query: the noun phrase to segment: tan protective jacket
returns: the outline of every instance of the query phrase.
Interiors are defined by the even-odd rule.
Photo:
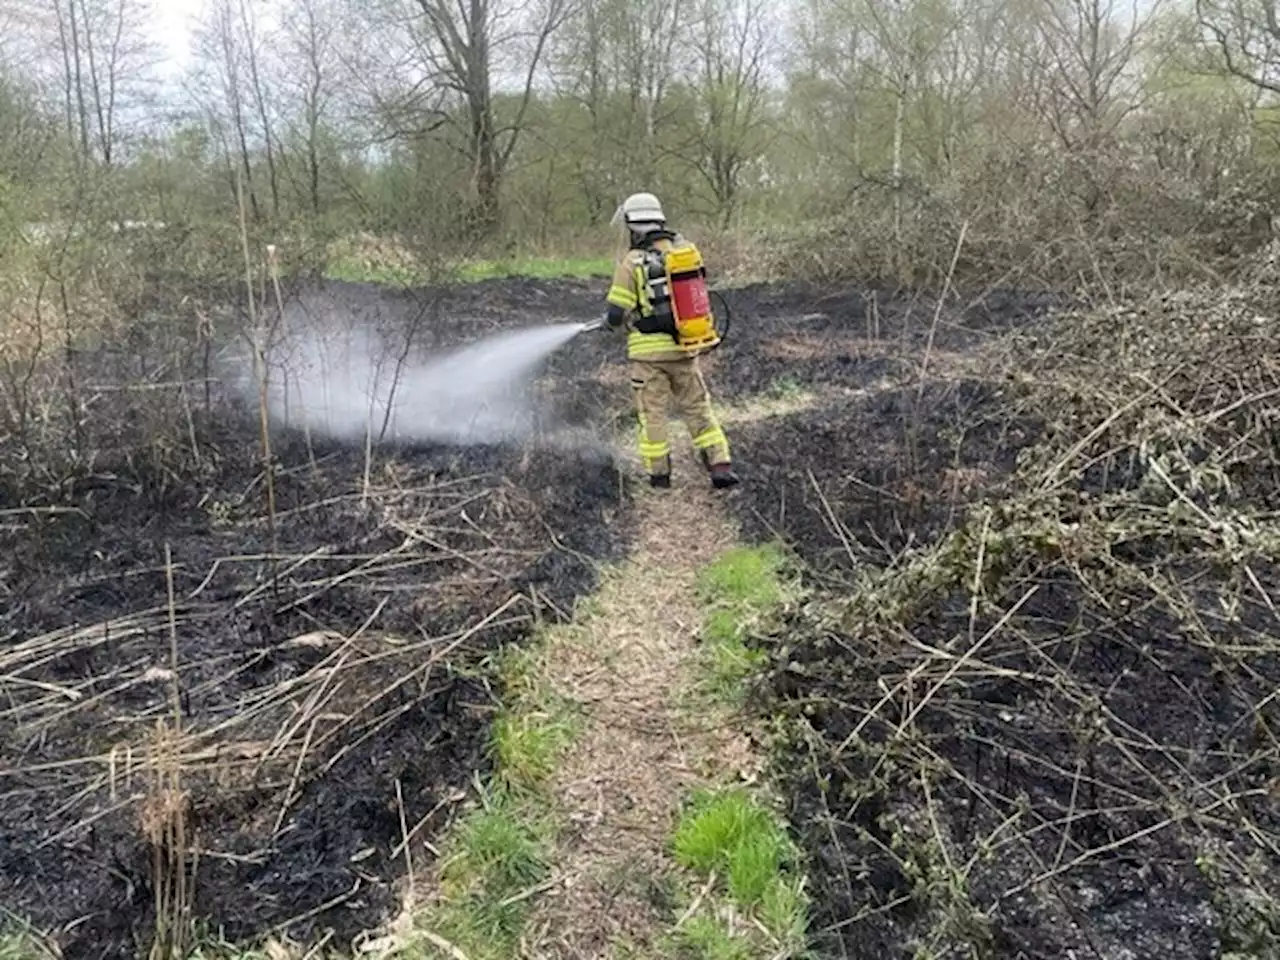
[[[642,333],[636,329],[635,322],[647,310],[647,285],[644,279],[644,250],[632,249],[621,257],[616,266],[611,285],[606,298],[608,303],[627,312],[626,328],[628,332],[627,347],[629,359],[637,361],[666,361],[686,359],[696,355],[695,351],[686,350],[667,333]],[[672,241],[661,237],[653,245],[655,249],[666,251],[672,247]],[[677,242],[683,242],[683,238],[677,237]]]

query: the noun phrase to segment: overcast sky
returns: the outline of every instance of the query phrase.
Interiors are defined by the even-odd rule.
[[[152,37],[165,61],[164,70],[177,70],[186,64],[189,53],[189,42],[193,24],[203,5],[203,0],[156,0],[153,7],[155,18],[152,22]]]

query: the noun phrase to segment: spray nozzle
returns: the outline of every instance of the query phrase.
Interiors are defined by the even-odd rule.
[[[604,319],[598,319],[585,323],[581,327],[580,332],[584,333],[591,332],[602,329],[604,327],[605,323]]]

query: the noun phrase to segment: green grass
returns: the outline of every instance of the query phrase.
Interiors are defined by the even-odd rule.
[[[29,926],[16,918],[7,918],[4,910],[0,907],[0,960],[56,960],[60,955],[51,943],[47,943]],[[270,957],[279,955],[259,946],[229,943],[220,935],[200,923],[190,932],[190,940],[184,955],[187,960],[266,960]],[[301,956],[303,951],[299,950],[294,954],[284,954]]]
[[[679,821],[673,842],[676,859],[682,866],[705,878],[715,875],[717,886],[739,910],[757,918],[776,939],[793,947],[803,944],[807,922],[807,902],[796,869],[798,853],[778,817],[742,788],[717,791],[705,790],[695,793]],[[717,925],[694,927],[692,922],[681,931],[684,936],[700,929],[706,936],[697,955],[711,957],[736,955],[717,951],[738,949],[732,942],[719,942],[711,931]]]
[[[456,945],[474,960],[497,960],[514,955],[531,899],[528,893],[548,877],[547,848],[551,830],[545,817],[534,804],[504,791],[486,797],[482,806],[465,818],[451,834],[441,875],[442,900],[419,917],[419,925]],[[432,957],[436,948],[425,941],[411,944],[406,952],[411,956]]]
[[[673,939],[680,956],[711,960],[752,960],[757,957],[796,956],[805,947],[809,906],[798,864],[799,854],[779,818],[745,789],[695,792],[681,817],[672,843],[677,863],[704,878],[716,878],[710,904],[680,927]],[[715,696],[736,703],[742,699],[746,681],[763,667],[767,654],[748,643],[753,630],[773,616],[800,591],[786,554],[778,544],[731,549],[699,573],[696,589],[705,610],[702,627],[707,675],[702,685]],[[714,903],[726,899],[769,932],[770,943],[758,937],[753,927],[737,931],[725,924]]]
[[[574,724],[563,713],[530,712],[501,715],[495,723],[492,732],[492,745],[500,777],[509,785],[518,788],[532,788],[544,782],[554,772],[557,762],[564,750],[573,740]]]
[[[730,550],[703,570],[699,577],[698,588],[703,597],[714,603],[723,603],[743,612],[763,612],[778,605],[785,599],[786,593],[782,577],[787,565],[786,557],[781,548],[773,543],[757,547],[738,547]]]
[[[476,261],[462,264],[442,279],[455,279],[464,283],[474,283],[488,280],[520,277],[542,279],[581,278],[599,278],[611,276],[614,262],[606,258],[514,258],[499,260]],[[331,279],[357,283],[369,283],[395,287],[425,286],[429,279],[426,272],[402,265],[378,265],[366,263],[354,258],[336,258],[325,268],[325,275]]]
[[[1210,899],[1217,912],[1219,932],[1222,943],[1222,960],[1272,960],[1280,957],[1280,898],[1263,892],[1264,884],[1256,880],[1251,884],[1229,883],[1220,861],[1211,853],[1205,852],[1197,856],[1195,863],[1210,892]]]
[[[608,258],[515,258],[504,260],[481,261],[464,265],[461,270],[461,279],[466,282],[518,277],[542,279],[577,278],[598,278],[611,276],[615,264]]]
[[[766,659],[765,654],[748,644],[748,634],[752,626],[786,602],[792,589],[787,573],[787,558],[779,546],[770,544],[758,547],[740,547],[730,550],[700,573],[697,586],[699,595],[706,608],[702,630],[705,643],[706,691],[718,699],[735,702],[741,699],[745,681],[760,670]]]
[[[785,399],[798,397],[805,393],[804,385],[795,375],[787,374],[775,378],[769,385],[767,392],[770,396],[779,399]]]
[[[769,811],[760,806],[743,789],[717,793],[699,793],[678,827],[674,842],[677,860],[684,866],[705,876],[713,872],[726,879],[731,898],[741,907],[750,908],[761,902],[772,884],[778,879],[791,852],[790,842]]]
[[[704,628],[704,637],[709,642],[704,657],[706,672],[704,690],[719,700],[731,703],[740,702],[745,694],[744,682],[762,669],[767,661],[767,656],[747,643],[738,615],[732,611],[719,610],[708,613]]]
[[[489,748],[495,767],[490,789],[482,795],[482,803],[450,831],[440,873],[441,900],[417,918],[419,927],[457,946],[471,960],[505,960],[515,954],[536,889],[548,876],[548,852],[555,830],[544,787],[577,730],[578,720],[570,703],[550,690],[545,664],[547,645],[576,628],[572,624],[545,628],[528,644],[505,647],[484,665],[488,675],[495,676],[502,688],[504,707],[491,726]],[[425,938],[413,940],[406,951],[410,957],[440,957],[440,948]]]
[[[759,954],[750,939],[733,934],[719,921],[710,917],[700,916],[690,919],[677,933],[675,940],[679,956],[691,958],[691,960],[754,960]]]
[[[490,747],[499,780],[504,786],[516,790],[536,790],[555,771],[557,763],[577,732],[578,723],[571,704],[548,690],[542,666],[543,648],[556,629],[567,630],[571,627],[548,628],[538,641],[528,646],[507,648],[498,656],[497,673],[502,684],[505,708],[495,721],[490,734]]]
[[[55,955],[44,946],[31,929],[20,921],[7,919],[0,913],[0,960],[50,960]]]
[[[186,954],[186,960],[268,960],[273,955],[269,950],[227,943],[219,936],[198,929],[193,943]],[[301,956],[303,951],[299,950],[296,956]]]
[[[325,278],[346,282],[373,284],[396,288],[402,288],[422,285],[425,279],[422,273],[407,267],[397,266],[378,266],[363,264],[354,260],[338,260],[327,265],[324,271]]]
[[[800,945],[805,942],[807,934],[808,902],[804,889],[803,878],[788,876],[770,884],[762,897],[758,913],[763,924],[777,938],[785,943]]]

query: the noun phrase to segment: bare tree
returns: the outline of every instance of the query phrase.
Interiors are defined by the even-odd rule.
[[[625,87],[632,116],[641,118],[642,128],[639,177],[647,179],[653,176],[653,164],[657,154],[658,135],[662,112],[675,68],[674,61],[677,42],[681,29],[689,26],[690,14],[682,15],[679,4],[669,4],[656,9],[624,3],[625,16],[622,20],[624,48],[615,50],[616,60],[624,69]]]
[[[332,0],[288,0],[283,12],[282,30],[283,74],[282,86],[292,90],[300,115],[295,120],[305,159],[304,192],[312,214],[318,216],[322,211],[321,183],[322,177],[321,142],[334,98],[339,66],[338,49],[339,32],[344,26],[341,12]]]
[[[610,26],[617,23],[610,17],[617,5],[608,0],[584,0],[573,19],[562,32],[551,57],[558,96],[581,110],[571,111],[563,126],[575,135],[564,156],[583,194],[591,221],[597,224],[609,215],[613,191],[610,184],[612,167],[618,162],[624,164],[628,152],[618,148],[618,141],[630,139],[624,134],[619,138],[612,107],[617,96],[618,84],[612,68],[614,63]],[[579,129],[574,121],[583,117],[583,128]],[[553,158],[558,153],[552,145]]]
[[[1023,74],[1033,107],[1074,164],[1082,187],[1086,216],[1098,210],[1116,166],[1102,162],[1105,151],[1114,144],[1121,125],[1144,101],[1144,74],[1138,65],[1143,44],[1161,7],[1161,0],[1149,3],[1138,0],[1034,0],[1026,9],[1024,44],[1015,52],[1023,61]]]
[[[477,226],[489,233],[499,223],[501,180],[526,125],[537,76],[550,39],[570,14],[574,0],[543,0],[539,7],[502,0],[413,0],[416,16],[411,28],[421,78],[412,88],[413,94],[434,87],[445,92],[445,99],[431,104],[427,125],[433,129],[446,124],[460,130],[471,172]],[[508,66],[520,75],[520,90],[510,117],[500,121],[495,109],[494,72]]]
[[[121,133],[119,126],[122,108],[130,97],[138,95],[145,70],[149,63],[149,46],[143,38],[143,31],[151,13],[147,0],[53,0],[53,14],[62,69],[63,106],[69,135],[78,142],[83,156],[109,167],[114,163]]]
[[[864,70],[883,89],[891,92],[893,108],[890,176],[893,192],[893,235],[900,251],[902,244],[902,220],[904,216],[904,192],[906,181],[906,131],[911,103],[917,92],[926,88],[939,52],[958,26],[949,6],[939,0],[837,0],[844,8],[846,23],[861,24],[861,32],[867,39],[863,60]]]
[[[973,144],[980,129],[979,116],[994,66],[998,65],[999,39],[1003,34],[1004,0],[971,0],[963,5],[951,4],[933,8],[930,17],[934,40],[928,62],[917,82],[928,91],[918,104],[917,154],[923,168],[942,177],[954,174],[965,147]]]
[[[703,0],[692,49],[696,59],[696,72],[693,82],[698,115],[691,141],[685,148],[685,157],[708,184],[721,227],[728,227],[738,207],[743,173],[748,164],[762,153],[764,135],[768,122],[766,65],[770,50],[766,0]]]
[[[1196,0],[1195,8],[1198,22],[1221,56],[1223,64],[1228,72],[1266,91],[1280,94],[1280,18],[1275,0]]]
[[[79,13],[78,4],[73,0],[57,0],[55,8],[57,18],[58,36],[63,68],[64,106],[68,137],[79,143],[82,156],[88,157],[89,152],[88,109],[86,104],[81,51]]]
[[[267,104],[270,96],[260,64],[262,39],[259,33],[253,0],[237,0],[239,25],[242,39],[241,49],[246,67],[249,90],[257,115],[264,149],[273,216],[280,217],[279,175],[277,165],[277,148],[273,125]]]
[[[1142,75],[1134,67],[1141,41],[1160,3],[1141,3],[1137,0],[1039,0],[1037,22],[1038,46],[1036,51],[1043,67],[1038,91],[1043,115],[1065,147],[1092,155],[1141,102]]]
[[[801,130],[808,149],[819,155],[830,152],[847,162],[849,172],[859,177],[863,170],[864,125],[861,106],[865,84],[864,60],[867,56],[867,32],[863,23],[842,0],[807,0],[798,10],[795,25],[798,47],[792,83],[793,91],[800,94],[798,105],[812,109],[821,120]]]
[[[0,7],[0,71],[29,71],[32,64],[40,60],[34,53],[32,40],[35,35],[50,32],[48,26],[53,14],[35,0],[10,0]]]
[[[954,174],[966,145],[978,145],[989,132],[980,121],[986,105],[994,99],[1005,101],[1017,88],[1001,89],[1005,11],[1019,0],[807,0],[796,17],[798,46],[791,89],[793,108],[803,118],[805,143],[822,160],[834,160],[844,188],[851,193],[865,183],[885,182],[893,190],[893,216],[900,236],[905,192],[914,173],[923,181]]]
[[[691,18],[682,4],[638,5],[630,0],[583,0],[558,36],[553,59],[558,95],[585,113],[585,130],[562,150],[586,196],[593,223],[610,216],[620,195],[640,184],[653,184],[657,173],[660,136],[671,116],[666,102],[675,76],[674,54],[679,31]]]
[[[193,83],[194,98],[204,112],[211,131],[221,143],[233,194],[236,188],[234,164],[238,164],[243,178],[243,188],[254,221],[261,219],[261,209],[255,185],[250,147],[243,62],[242,39],[237,26],[239,0],[210,0],[205,9],[205,18],[196,34],[197,74]]]

